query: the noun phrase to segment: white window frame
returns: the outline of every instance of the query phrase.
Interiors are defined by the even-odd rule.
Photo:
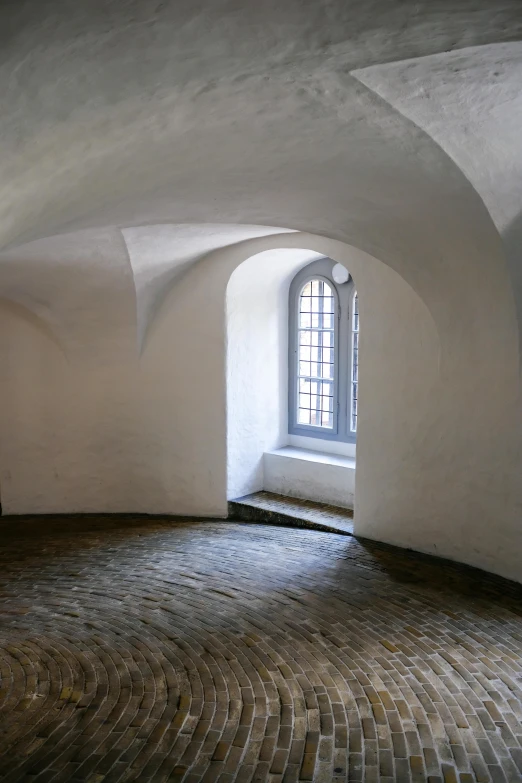
[[[323,258],[315,261],[305,267],[295,276],[290,285],[289,306],[289,361],[288,390],[289,434],[309,437],[325,440],[355,443],[357,435],[351,428],[351,418],[353,357],[352,312],[354,297],[356,293],[352,277],[346,283],[338,285],[333,279],[332,272],[335,262],[328,258]],[[329,428],[298,423],[298,410],[299,312],[300,296],[306,283],[316,279],[323,280],[332,290],[335,302],[334,357],[334,378],[333,427]]]

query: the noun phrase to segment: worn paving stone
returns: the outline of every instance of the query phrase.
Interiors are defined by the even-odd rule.
[[[276,525],[301,527],[338,533],[344,535],[353,535],[353,514],[351,510],[312,501],[284,496],[265,491],[260,491],[229,502],[228,506],[229,518],[238,521]]]
[[[522,780],[522,588],[482,572],[371,542],[300,528],[136,518],[72,518],[3,520],[0,559],[0,780],[4,783],[33,781],[59,783],[165,783],[317,781],[488,783]]]

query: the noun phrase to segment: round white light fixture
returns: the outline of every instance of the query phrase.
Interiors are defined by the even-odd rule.
[[[350,275],[349,271],[340,263],[336,263],[332,270],[332,276],[334,280],[337,284],[342,284],[348,282]]]

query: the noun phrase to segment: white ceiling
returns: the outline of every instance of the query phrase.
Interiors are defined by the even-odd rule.
[[[65,319],[65,303],[84,296],[82,310],[101,307],[86,302],[87,291],[137,290],[138,328],[162,290],[188,264],[216,248],[274,231],[297,230],[329,237],[363,249],[393,267],[424,298],[454,313],[471,280],[479,279],[499,296],[508,285],[522,303],[520,205],[520,96],[522,17],[519,0],[408,0],[404,2],[333,0],[268,0],[248,6],[238,0],[162,3],[150,0],[107,2],[22,0],[0,8],[0,79],[2,87],[0,186],[0,295],[47,309],[49,321]],[[118,318],[128,316],[127,298]]]

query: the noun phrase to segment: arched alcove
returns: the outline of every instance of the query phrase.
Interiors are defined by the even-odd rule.
[[[132,282],[135,265],[127,258],[121,235],[109,233],[101,244],[88,232],[45,241],[4,254],[3,289],[47,308],[67,344],[69,364],[61,369],[56,383],[44,373],[34,350],[26,355],[42,372],[31,380],[34,399],[16,393],[16,382],[4,372],[4,400],[26,410],[17,419],[25,425],[10,432],[4,468],[16,470],[21,479],[9,498],[9,511],[134,511],[219,517],[227,514],[227,469],[233,449],[227,449],[227,419],[231,414],[226,375],[227,330],[226,291],[234,271],[246,290],[265,285],[277,299],[293,264],[259,263],[266,251],[305,251],[338,260],[353,273],[361,297],[362,351],[359,425],[354,525],[360,535],[444,555],[516,577],[521,548],[518,514],[519,437],[511,422],[518,419],[516,330],[509,298],[500,283],[492,299],[491,276],[470,280],[465,267],[445,265],[423,274],[400,275],[396,269],[351,245],[322,236],[265,227],[220,230],[214,223],[208,230],[193,229],[201,254],[188,252],[186,226],[179,245],[172,241],[178,230],[165,229],[161,263],[153,269],[155,258],[141,260],[147,272],[135,292]],[[60,429],[60,463],[56,472],[38,444],[54,442],[45,428],[31,431],[28,422],[42,413]],[[49,283],[39,285],[33,270],[62,246]],[[187,265],[157,292],[155,273],[170,260]],[[257,460],[257,475],[262,451],[257,444],[242,464],[244,471]],[[144,341],[136,341],[136,326],[141,306]],[[73,283],[64,298],[53,281]],[[83,249],[77,248],[70,265],[71,249],[81,240]],[[235,453],[243,448],[239,430]],[[236,319],[242,320],[241,297]],[[215,240],[217,250],[206,252]],[[494,316],[487,309],[493,300]]]
[[[516,573],[517,538],[512,488],[516,470],[516,438],[506,423],[513,418],[516,399],[516,332],[509,340],[510,310],[493,325],[482,317],[489,300],[487,292],[477,285],[464,290],[464,275],[459,267],[448,279],[434,278],[434,285],[422,288],[427,298],[421,298],[413,285],[384,263],[347,244],[315,235],[293,232],[256,238],[225,247],[198,260],[177,280],[146,327],[148,336],[140,362],[141,370],[137,388],[143,403],[147,452],[166,478],[160,507],[155,496],[150,498],[155,507],[206,516],[227,515],[227,420],[231,415],[225,375],[226,327],[226,288],[235,270],[248,259],[270,250],[306,248],[343,263],[353,274],[361,296],[362,350],[366,354],[370,340],[376,361],[365,367],[362,356],[360,397],[364,400],[359,422],[355,511],[355,529],[360,535],[439,554],[511,574]],[[491,514],[500,501],[504,518],[502,554],[498,553],[499,534],[477,511],[481,506]],[[251,285],[263,277],[263,265],[252,261]],[[442,303],[445,285],[455,287],[450,302]],[[260,449],[250,456],[259,476]],[[493,371],[496,386],[486,383],[488,371]],[[456,289],[464,291],[460,298],[453,296]],[[242,492],[240,482],[232,492]],[[493,466],[504,465],[500,474]]]
[[[352,273],[359,293],[362,324],[360,386],[361,407],[357,449],[357,486],[355,494],[355,524],[361,535],[370,535],[369,520],[385,513],[382,504],[393,484],[395,503],[404,511],[411,499],[407,484],[414,474],[416,457],[411,447],[429,414],[439,377],[440,349],[438,334],[428,311],[417,295],[397,274],[380,262],[355,249],[308,236],[309,246],[322,247],[336,260],[340,260]],[[227,290],[227,492],[229,500],[267,487],[263,455],[295,441],[302,446],[307,439],[290,437],[288,427],[288,294],[291,281],[298,270],[323,253],[311,250],[274,248],[252,255],[238,265],[231,275]],[[347,483],[329,487],[332,502],[349,507],[354,505],[353,486],[340,471],[338,481]],[[397,528],[397,514],[393,512],[387,516],[387,535],[391,538],[401,533]],[[313,498],[314,487],[303,488],[300,496]],[[334,451],[319,441],[315,448]]]

